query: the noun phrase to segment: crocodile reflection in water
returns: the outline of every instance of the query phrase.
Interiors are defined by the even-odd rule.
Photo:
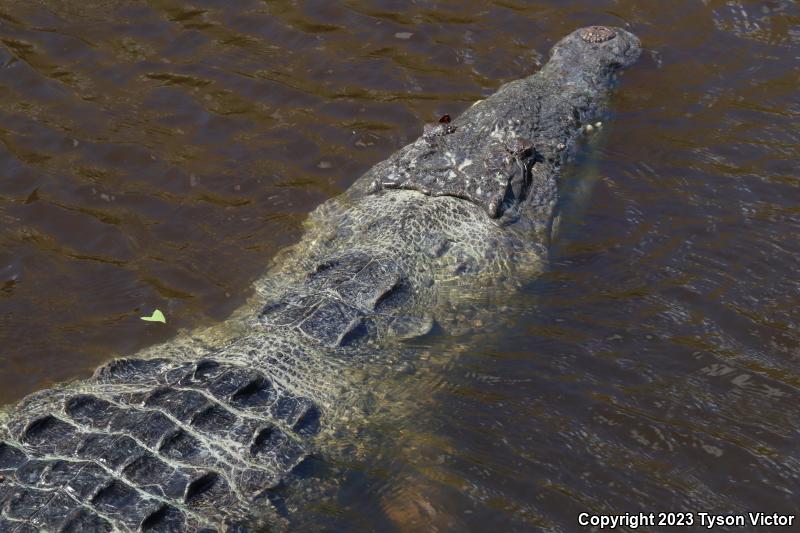
[[[274,522],[282,509],[275,493],[290,490],[293,472],[315,448],[321,431],[359,391],[348,390],[345,373],[363,354],[400,349],[396,340],[429,333],[434,321],[446,326],[454,310],[480,295],[505,292],[540,272],[545,262],[557,206],[559,168],[572,157],[583,125],[603,114],[616,72],[636,61],[641,49],[637,38],[623,29],[594,27],[574,31],[554,46],[549,62],[535,75],[506,84],[495,94],[374,166],[341,196],[324,203],[310,216],[307,234],[258,285],[266,304],[248,323],[245,334],[223,348],[203,353],[167,344],[160,357],[115,360],[99,369],[91,379],[33,394],[6,412],[0,432],[1,529],[5,531],[104,531],[117,530],[194,531],[206,528],[259,527]]]

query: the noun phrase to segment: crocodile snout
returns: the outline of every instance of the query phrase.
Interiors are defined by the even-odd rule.
[[[620,69],[628,67],[637,60],[641,52],[641,45],[639,39],[631,33],[621,28],[604,26],[589,26],[577,30],[564,38],[555,45],[551,52],[551,59],[562,66],[565,70],[603,77]]]

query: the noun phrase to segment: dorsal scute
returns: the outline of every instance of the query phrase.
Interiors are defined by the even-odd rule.
[[[337,347],[345,345],[365,332],[367,323],[381,301],[394,291],[402,284],[404,276],[396,263],[388,259],[358,251],[344,253],[317,263],[306,276],[306,284],[266,305],[261,312],[262,323],[273,326],[289,326],[327,347]]]

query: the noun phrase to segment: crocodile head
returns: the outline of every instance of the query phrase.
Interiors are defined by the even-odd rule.
[[[559,168],[575,153],[574,147],[587,126],[605,113],[608,94],[613,86],[617,72],[635,62],[641,51],[639,40],[625,29],[591,25],[577,30],[561,40],[552,49],[548,63],[536,74],[507,84],[489,98],[478,102],[436,135],[424,135],[375,170],[378,178],[372,185],[372,192],[382,189],[410,189],[432,196],[450,196],[466,200],[482,208],[489,217],[505,224],[533,225],[535,229],[549,231],[557,200]]]
[[[593,130],[595,124],[607,115],[609,96],[617,81],[618,73],[636,62],[641,52],[640,39],[624,29],[604,26],[591,26],[578,29],[560,40],[552,49],[547,64],[535,75],[509,84],[486,101],[495,111],[494,135],[500,137],[504,143],[520,138],[529,139],[536,150],[528,158],[527,173],[522,178],[513,175],[496,190],[494,204],[499,206],[493,214],[505,222],[533,230],[546,242],[550,240],[558,197],[560,168],[574,158],[580,139]]]

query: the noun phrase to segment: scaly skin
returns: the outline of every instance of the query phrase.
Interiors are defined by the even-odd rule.
[[[114,360],[97,370],[93,378],[33,394],[7,410],[0,428],[0,531],[161,531],[242,530],[280,525],[273,511],[276,491],[317,445],[320,437],[360,392],[348,386],[347,372],[360,365],[379,365],[400,349],[399,340],[428,333],[436,322],[446,331],[457,325],[454,316],[477,299],[506,294],[543,269],[557,206],[559,169],[572,155],[583,125],[602,116],[616,71],[633,63],[641,52],[637,38],[624,30],[595,27],[576,31],[555,45],[550,60],[537,74],[505,85],[494,95],[472,107],[450,124],[426,129],[424,136],[366,172],[346,193],[323,204],[311,215],[303,241],[280,255],[280,266],[271,270],[257,286],[265,304],[233,341],[207,353],[173,343],[161,348],[161,357]]]

